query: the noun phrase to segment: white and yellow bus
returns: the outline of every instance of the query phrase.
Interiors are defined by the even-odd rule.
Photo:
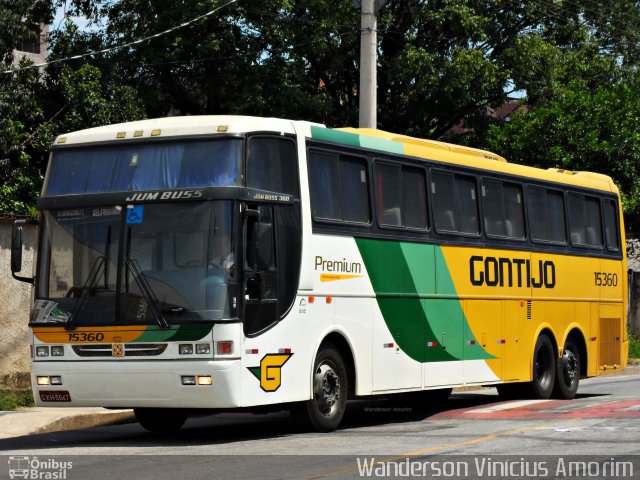
[[[580,379],[625,367],[627,354],[625,249],[620,197],[610,177],[594,173],[544,170],[511,164],[493,153],[373,130],[331,129],[312,123],[268,118],[204,116],[155,119],[95,128],[62,135],[55,140],[41,198],[37,262],[32,277],[21,273],[21,222],[14,227],[12,268],[15,277],[34,284],[34,305],[30,319],[33,389],[37,405],[133,408],[142,426],[153,431],[179,429],[190,413],[247,407],[290,408],[319,431],[337,429],[349,398],[405,393],[418,403],[447,397],[454,386],[495,385],[504,395],[573,398]]]

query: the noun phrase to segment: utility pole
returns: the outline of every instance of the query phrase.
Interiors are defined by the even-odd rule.
[[[380,9],[386,4],[388,0],[353,0],[354,6],[361,9],[361,31],[360,64],[359,107],[359,124],[360,128],[377,128],[377,15]]]

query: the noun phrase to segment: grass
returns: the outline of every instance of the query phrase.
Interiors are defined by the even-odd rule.
[[[635,331],[629,333],[629,355],[628,355],[630,359],[640,359],[640,332]]]
[[[16,410],[19,407],[33,407],[35,404],[31,391],[6,391],[0,390],[0,411]]]

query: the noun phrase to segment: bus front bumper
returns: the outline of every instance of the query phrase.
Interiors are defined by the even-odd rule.
[[[32,362],[31,381],[37,406],[131,408],[135,407],[178,408],[232,408],[240,405],[240,360],[220,361],[188,361],[84,362],[70,362],[38,361]]]

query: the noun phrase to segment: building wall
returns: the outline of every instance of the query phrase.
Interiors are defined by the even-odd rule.
[[[39,37],[39,53],[35,53],[27,51],[15,50],[13,64],[18,65],[21,59],[25,56],[31,60],[36,64],[44,63],[46,61],[48,53],[48,25],[41,25],[41,29]]]
[[[630,330],[636,334],[640,333],[640,272],[636,271],[630,270],[629,275],[629,304],[628,325]]]
[[[28,340],[28,323],[31,299],[31,285],[12,278],[10,264],[10,255],[12,224],[12,219],[0,219],[0,386],[14,387],[24,383],[30,367],[30,352]],[[23,229],[23,276],[32,276],[35,247],[35,226],[25,225]]]

